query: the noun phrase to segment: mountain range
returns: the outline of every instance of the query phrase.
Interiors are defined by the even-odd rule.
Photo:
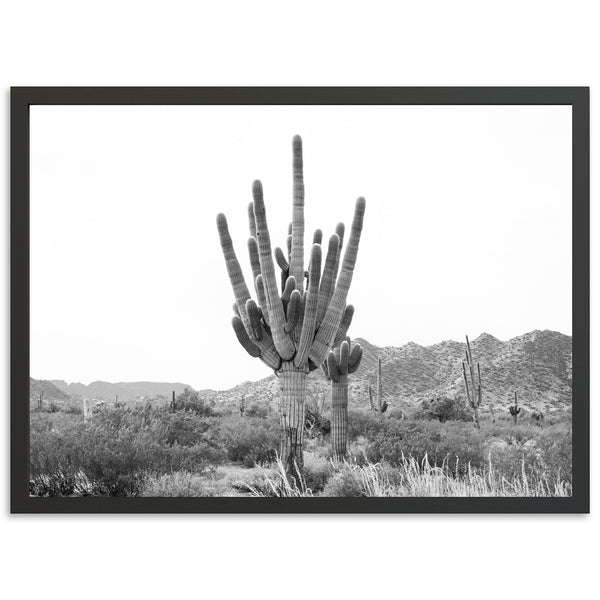
[[[485,332],[471,342],[473,360],[480,363],[484,406],[489,407],[506,406],[517,390],[521,405],[542,410],[564,409],[571,405],[572,383],[572,340],[570,336],[547,330],[535,330],[504,342]],[[383,394],[391,407],[405,407],[427,399],[444,397],[465,398],[461,367],[467,343],[445,341],[429,346],[422,346],[412,342],[399,347],[390,346],[378,347],[358,337],[353,343],[360,343],[363,348],[363,357],[359,369],[350,378],[350,406],[369,406],[368,386],[376,387],[378,357],[382,359]],[[117,395],[120,403],[146,398],[169,397],[174,389],[177,395],[190,386],[180,383],[127,382],[111,383],[99,381],[86,385],[58,380],[43,382],[32,380],[32,397],[37,397],[33,392],[49,385],[61,394],[114,401]],[[278,392],[277,378],[272,375],[259,381],[242,383],[226,391],[201,390],[201,396],[218,404],[237,404],[243,396],[248,407],[253,404],[276,403]],[[309,376],[309,395],[327,394],[329,383],[319,369]]]
[[[102,381],[96,381],[86,385],[79,383],[68,383],[62,380],[50,380],[50,383],[54,385],[57,389],[71,396],[79,396],[114,401],[118,398],[118,402],[129,402],[140,398],[162,396],[170,398],[173,390],[177,394],[183,392],[185,388],[191,386],[180,383],[142,382],[123,382],[113,383]]]
[[[484,406],[491,407],[507,406],[516,390],[522,405],[541,410],[563,409],[571,405],[572,385],[572,341],[570,336],[547,330],[536,330],[504,342],[485,332],[471,342],[473,360],[480,363]],[[428,399],[445,397],[465,399],[462,368],[467,342],[444,341],[431,346],[422,346],[412,342],[400,347],[379,347],[360,337],[353,341],[363,346],[363,356],[360,367],[350,379],[350,404],[356,406],[369,406],[368,386],[376,387],[378,357],[382,358],[382,377],[384,397],[391,406],[404,407]],[[238,402],[243,395],[248,406],[253,402],[276,402],[278,391],[276,376],[272,376],[256,382],[245,382],[226,391],[204,391],[205,395],[217,402]],[[319,395],[328,391],[329,383],[318,369],[309,376],[309,394]]]

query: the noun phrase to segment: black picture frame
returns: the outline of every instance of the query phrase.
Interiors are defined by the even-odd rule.
[[[11,441],[10,509],[12,513],[589,513],[589,87],[173,87],[12,87],[11,92]],[[573,423],[573,495],[567,498],[536,497],[444,498],[229,498],[38,498],[30,497],[28,487],[29,459],[29,392],[29,109],[31,105],[111,105],[292,105],[570,105],[572,109],[572,191]]]

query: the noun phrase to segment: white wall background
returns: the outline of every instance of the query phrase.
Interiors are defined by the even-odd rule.
[[[8,139],[8,85],[588,85],[592,86],[592,136],[597,132],[599,73],[597,67],[597,3],[574,0],[568,4],[544,1],[483,3],[465,0],[454,2],[405,3],[308,2],[288,8],[276,2],[228,3],[216,8],[185,2],[106,2],[92,6],[74,2],[12,3],[4,8],[0,41],[3,59],[0,66],[6,116],[1,125],[4,140]],[[592,481],[593,516],[375,516],[371,517],[119,516],[8,516],[8,406],[6,402],[2,464],[4,471],[4,517],[2,521],[2,587],[8,597],[23,598],[77,596],[154,598],[200,596],[272,597],[288,590],[287,597],[392,597],[505,599],[509,593],[521,598],[590,598],[597,587],[596,551],[599,529],[597,477]],[[293,552],[305,562],[301,575],[289,572],[290,556],[280,550],[281,539],[294,539]],[[597,411],[592,412],[592,470],[597,468]],[[8,345],[4,344],[3,376],[8,399]],[[8,195],[8,157],[3,162],[4,189]],[[597,211],[592,207],[593,237],[598,230]],[[598,262],[598,244],[592,241],[593,266]],[[592,366],[599,334],[593,329]],[[3,333],[8,334],[7,293]],[[592,304],[597,295],[596,279],[592,278]],[[597,378],[592,374],[592,399]]]
[[[248,285],[253,289],[246,247],[251,182],[258,177],[263,183],[272,243],[283,247],[291,214],[291,137],[297,131],[303,136],[306,195],[306,266],[313,230],[324,229],[324,245],[340,219],[350,228],[355,197],[366,196],[367,210],[358,263],[348,301],[357,307],[351,333],[379,345],[399,345],[412,341],[426,345],[487,332],[505,340],[538,328],[571,333],[571,109],[567,106],[158,106],[33,106],[31,120],[31,375],[37,378],[76,381],[180,381],[199,389],[224,388],[271,374],[266,367],[244,353],[230,327],[232,295],[214,224],[216,212],[225,212]]]

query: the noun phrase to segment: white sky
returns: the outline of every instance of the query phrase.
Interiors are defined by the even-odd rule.
[[[180,381],[198,388],[227,388],[245,380],[266,377],[271,371],[240,347],[230,326],[233,298],[217,236],[214,216],[221,211],[227,215],[237,252],[250,282],[246,245],[248,234],[246,209],[253,179],[262,179],[273,245],[284,245],[291,212],[291,138],[298,132],[304,139],[307,231],[322,228],[327,239],[340,219],[350,225],[355,198],[365,196],[367,209],[357,268],[348,300],[357,307],[350,333],[379,345],[426,344],[488,332],[503,340],[539,328],[571,333],[571,107],[395,106],[221,106],[35,106],[31,108],[31,376],[72,381]]]

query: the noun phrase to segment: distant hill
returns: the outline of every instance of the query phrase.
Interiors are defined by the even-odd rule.
[[[572,382],[571,337],[557,332],[545,330],[531,332],[507,341],[502,341],[487,333],[482,334],[471,342],[474,360],[480,362],[485,408],[506,406],[515,389],[523,406],[545,410],[565,408],[571,404]],[[443,396],[465,399],[461,370],[461,365],[466,349],[466,342],[446,341],[430,346],[422,346],[412,342],[400,347],[378,347],[358,337],[364,352],[361,365],[350,381],[350,402],[355,406],[368,406],[368,385],[375,387],[378,357],[382,357],[382,367],[384,394],[390,406],[406,406],[427,399]],[[276,403],[278,388],[276,377],[271,376],[256,382],[245,382],[226,391],[206,391],[202,394],[218,402],[237,403],[243,395],[247,406],[254,402]],[[310,374],[308,388],[312,394],[326,393],[330,387],[320,370]]]
[[[30,378],[30,390],[29,394],[30,398],[30,404],[37,407],[41,401],[42,406],[46,406],[50,403],[63,404],[71,401],[71,397],[66,393],[57,387],[50,381],[38,380]]]
[[[480,363],[484,401],[488,405],[505,405],[509,396],[516,390],[523,404],[538,408],[565,407],[571,404],[572,388],[572,337],[556,332],[546,330],[531,332],[504,342],[487,333],[482,334],[471,342],[474,360]],[[461,369],[461,365],[466,349],[466,343],[447,341],[426,347],[411,343],[399,348],[388,347],[377,348],[362,340],[356,341],[366,346],[366,359],[357,372],[358,377],[366,379],[371,385],[375,385],[377,353],[382,357],[382,366],[384,390],[392,398],[419,400],[443,395],[451,397],[465,397]]]
[[[70,396],[77,396],[114,401],[118,397],[119,402],[129,402],[140,398],[161,396],[170,397],[174,389],[176,394],[180,394],[187,387],[192,387],[185,384],[179,383],[147,382],[123,382],[113,383],[101,381],[96,381],[86,385],[79,383],[68,383],[62,380],[52,380],[48,383],[52,384],[57,388]]]

